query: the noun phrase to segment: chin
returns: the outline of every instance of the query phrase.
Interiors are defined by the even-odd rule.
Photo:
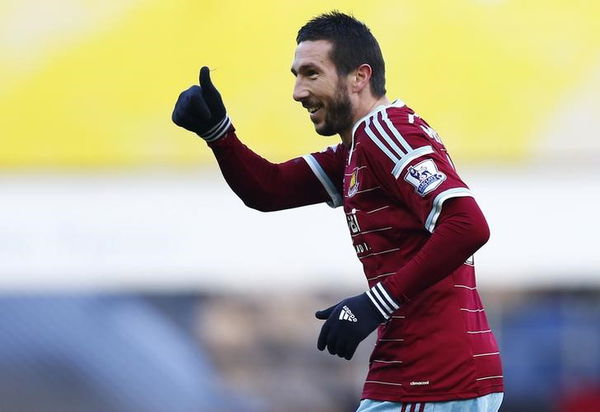
[[[319,135],[324,136],[332,136],[336,134],[337,134],[337,132],[329,130],[319,131],[321,130],[316,130]]]
[[[331,127],[327,124],[322,124],[324,125],[315,125],[315,130],[319,135],[326,136],[330,136],[334,135],[338,133],[338,131]]]

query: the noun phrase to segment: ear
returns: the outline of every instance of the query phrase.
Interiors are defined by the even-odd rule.
[[[361,64],[355,71],[352,80],[352,91],[356,93],[360,92],[364,89],[369,86],[369,84],[372,74],[372,68],[367,64]]]

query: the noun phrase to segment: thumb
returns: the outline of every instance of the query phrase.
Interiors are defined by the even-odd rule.
[[[315,314],[316,318],[322,320],[326,320],[329,318],[333,311],[337,306],[337,304],[334,305],[326,309],[318,311]]]
[[[219,92],[213,84],[210,77],[210,70],[207,66],[203,66],[200,71],[199,80],[202,92],[202,95],[211,111],[212,115],[214,115],[216,119],[220,119],[226,116],[226,111],[222,101],[221,96]]]
[[[203,66],[200,70],[199,77],[199,83],[202,88],[203,89],[207,91],[211,91],[215,89],[214,85],[212,83],[210,76],[210,70],[207,66]]]

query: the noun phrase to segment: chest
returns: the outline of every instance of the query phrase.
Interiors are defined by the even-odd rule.
[[[357,154],[351,157],[346,163],[343,182],[343,204],[346,220],[353,244],[359,258],[392,249],[409,236],[415,231],[420,231],[422,226],[416,217],[400,199],[390,195],[376,175],[367,161]]]

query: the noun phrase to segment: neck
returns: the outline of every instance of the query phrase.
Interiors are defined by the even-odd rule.
[[[389,99],[385,95],[379,98],[372,98],[365,101],[357,106],[354,112],[352,125],[350,128],[339,133],[343,144],[349,148],[352,144],[352,130],[357,121],[365,116],[371,112],[377,107],[383,105],[389,105],[390,103]]]

